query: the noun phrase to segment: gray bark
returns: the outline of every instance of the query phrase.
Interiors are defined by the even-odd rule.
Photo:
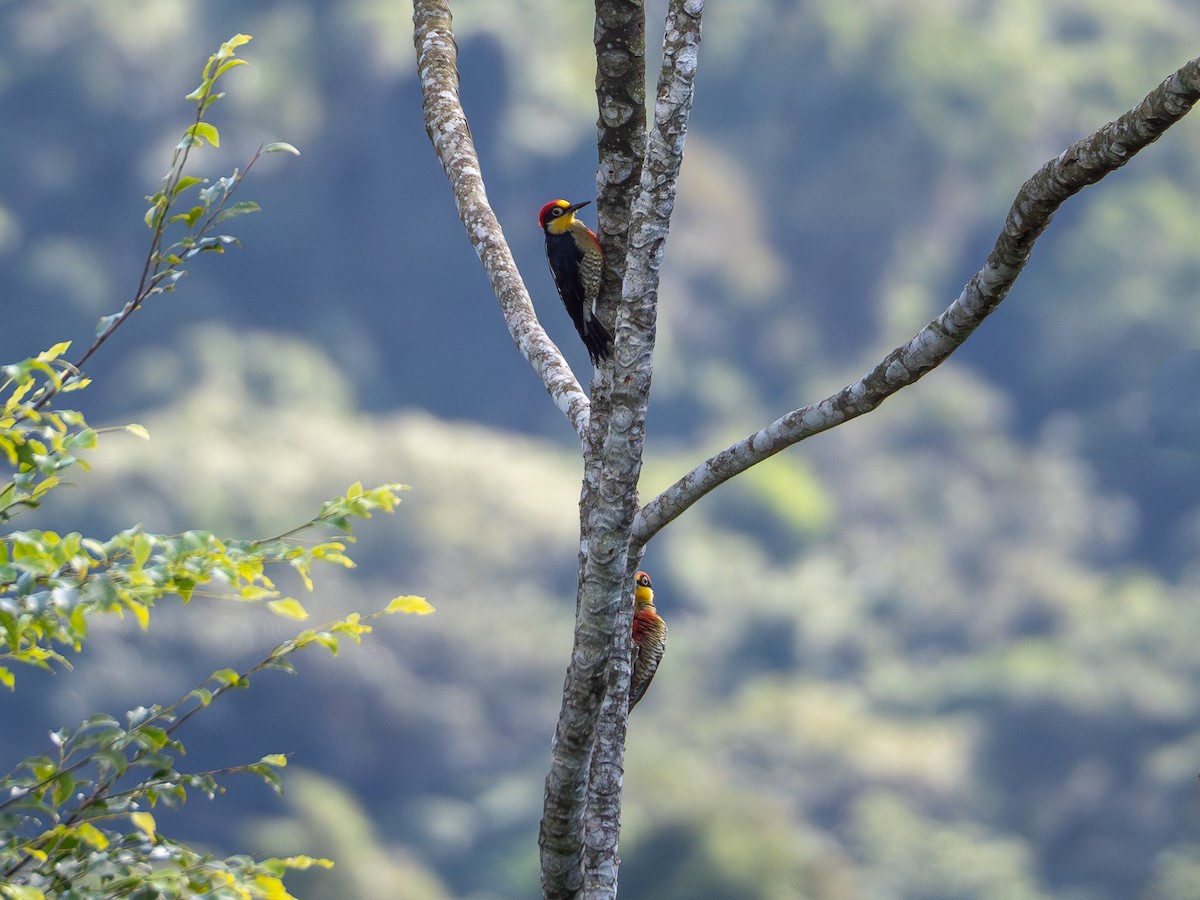
[[[490,207],[476,150],[460,100],[457,55],[448,0],[414,0],[414,35],[426,130],[452,187],[461,221],[491,283],[512,338],[582,440],[588,432],[590,402],[571,369],[538,321],[528,290],[523,282],[496,216]]]
[[[447,0],[414,0],[414,27],[427,130],[453,188],[461,219],[493,285],[511,335],[583,441],[584,475],[581,502],[580,573],[575,637],[551,754],[540,837],[543,891],[547,898],[616,897],[633,573],[650,538],[713,488],[779,451],[870,410],[944,361],[1004,299],[1054,212],[1072,195],[1118,168],[1186,114],[1200,97],[1200,59],[1190,62],[1152,92],[1142,104],[1051,160],[1020,189],[988,260],[948,309],[864,376],[827,399],[796,410],[705,461],[639,511],[637,493],[650,388],[657,313],[658,276],[670,222],[696,72],[703,0],[670,0],[653,126],[647,138],[644,127],[644,17],[641,0],[596,0],[597,95],[599,110],[598,230],[608,263],[599,306],[602,321],[614,323],[614,359],[598,369],[591,402],[540,324],[487,199],[470,132],[459,101],[456,56]]]
[[[690,108],[699,47],[702,0],[672,0],[669,6],[659,87],[638,197],[632,209],[621,301],[617,313],[612,374],[599,385],[611,405],[591,489],[597,501],[585,514],[584,540],[586,548],[575,640],[547,781],[541,837],[543,892],[548,897],[615,897],[625,711],[622,702],[628,693],[628,635],[632,612],[632,574],[638,555],[629,556],[629,540],[637,503],[636,487],[641,467],[645,419],[650,389],[657,306],[658,275],[667,237]],[[600,710],[608,692],[610,661],[615,668],[606,731],[600,731]]]
[[[752,466],[805,439],[868,412],[945,361],[1001,303],[1026,264],[1035,242],[1060,206],[1072,196],[1125,164],[1189,112],[1200,97],[1200,59],[1192,60],[1154,89],[1138,106],[1074,144],[1048,162],[1019,188],[990,256],[946,310],[906,343],[892,351],[866,375],[821,401],[796,409],[755,433],[710,457],[648,503],[638,515],[633,534],[634,552],[704,495]]]
[[[598,168],[597,173],[598,233],[608,262],[600,299],[601,318],[615,324],[626,268],[626,254],[632,206],[639,190],[646,147],[645,9],[642,0],[596,0],[596,24],[595,28]],[[584,822],[584,895],[588,895],[594,885],[617,882],[616,832],[620,823],[620,796],[630,670],[630,622],[632,607],[618,609],[607,663],[607,681],[589,769]],[[612,408],[612,379],[606,379],[594,396],[593,421],[598,438],[608,431]],[[639,555],[627,558],[621,597],[632,598],[632,578],[641,560]],[[586,460],[589,468],[601,465],[598,453]],[[584,492],[585,508],[596,501]],[[601,439],[591,446],[598,450]]]

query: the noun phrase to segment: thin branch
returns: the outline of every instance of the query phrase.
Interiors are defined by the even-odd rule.
[[[170,168],[164,179],[163,195],[166,202],[154,221],[152,237],[135,294],[117,313],[102,320],[106,323],[91,344],[73,364],[73,369],[60,382],[43,387],[32,406],[33,410],[41,410],[68,385],[82,376],[84,365],[129,318],[140,309],[148,298],[162,289],[158,285],[173,273],[181,273],[180,261],[171,262],[164,257],[162,246],[166,231],[171,223],[169,214],[178,198],[178,188],[193,148],[202,144],[193,131],[202,122],[205,111],[217,97],[213,93],[214,77],[196,100],[197,110],[193,123],[184,133],[184,138],[174,151]],[[213,226],[217,218],[264,150],[261,145],[239,174],[235,172],[232,186],[224,192],[221,201],[195,231],[196,238],[202,238]],[[193,249],[184,259],[199,251]]]
[[[944,362],[1000,304],[1025,266],[1035,242],[1060,206],[1070,197],[1124,165],[1190,111],[1200,97],[1200,58],[1186,64],[1152,91],[1138,106],[1068,148],[1046,164],[1019,189],[997,241],[984,266],[974,275],[950,307],[905,344],[889,353],[871,372],[822,401],[797,409],[703,462],[645,506],[637,518],[633,538],[635,547],[644,546],[653,536],[711,490],[767,458],[803,440],[877,408],[885,400]]]
[[[582,441],[587,433],[590,402],[562,355],[538,321],[531,299],[488,199],[470,129],[460,101],[456,46],[451,27],[451,14],[447,0],[416,0],[414,7],[414,43],[417,51],[426,129],[453,190],[459,214],[471,242],[484,267],[515,343],[543,382],[557,407],[564,413]]]

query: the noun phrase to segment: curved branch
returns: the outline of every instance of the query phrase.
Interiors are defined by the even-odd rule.
[[[498,299],[506,323],[515,343],[543,382],[550,395],[583,441],[588,431],[590,402],[562,355],[538,321],[528,290],[523,282],[495,214],[489,204],[469,126],[460,101],[456,47],[451,26],[451,15],[447,0],[415,0],[414,5],[414,35],[426,130],[452,187],[461,220]]]
[[[1034,244],[1060,206],[1073,195],[1124,165],[1188,113],[1200,97],[1200,59],[1193,59],[1153,90],[1137,107],[1067,148],[1062,154],[1044,164],[1018,191],[991,254],[954,302],[907,343],[888,354],[871,372],[824,400],[793,411],[700,464],[644,507],[635,522],[633,541],[637,549],[709,491],[761,461],[805,439],[868,412],[945,361],[1000,304],[1025,266]]]

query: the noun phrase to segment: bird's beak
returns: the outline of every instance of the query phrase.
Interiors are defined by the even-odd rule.
[[[572,213],[591,204],[592,200],[587,200],[569,205],[566,210],[567,212]]]

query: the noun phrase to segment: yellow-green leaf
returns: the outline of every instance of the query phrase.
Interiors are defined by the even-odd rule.
[[[238,47],[247,43],[253,39],[250,35],[239,33],[223,43],[220,47],[217,54],[219,59],[226,59],[233,55],[233,51]]]
[[[201,84],[187,95],[183,99],[195,101],[200,100],[211,86],[211,81],[207,74]],[[206,74],[211,65],[211,60],[209,65],[205,70]]]
[[[149,608],[136,600],[127,604],[129,608],[137,620],[140,627],[144,632],[149,629]]]
[[[70,340],[53,345],[52,347],[38,355],[37,360],[43,362],[49,361],[60,357],[70,346]]]
[[[131,423],[124,426],[124,430],[142,439],[147,441],[150,439],[150,435],[148,431],[143,425],[135,423]]]
[[[47,900],[46,895],[40,890],[34,887],[11,884],[0,884],[0,895],[9,900]]]
[[[254,894],[266,900],[295,900],[294,896],[287,892],[281,879],[267,875],[257,875],[254,880]]]
[[[230,69],[234,67],[249,64],[247,60],[234,58],[224,63],[216,70],[213,76],[214,81]]]
[[[196,123],[187,130],[186,134],[205,139],[214,147],[219,147],[219,133],[216,127],[210,123],[201,121]]]
[[[156,831],[156,825],[154,817],[148,812],[135,812],[130,814],[130,819],[133,825],[148,838],[153,839]]]
[[[140,532],[134,536],[132,544],[132,553],[135,565],[139,569],[144,567],[150,556],[152,548],[152,543],[149,537],[144,533]]]
[[[224,668],[214,671],[210,676],[210,678],[224,685],[235,685],[240,681],[241,677],[237,671],[231,668]]]
[[[384,612],[390,614],[398,612],[420,615],[427,615],[435,612],[435,608],[423,597],[412,595],[395,597],[388,605]]]
[[[288,868],[302,870],[315,866],[326,869],[332,868],[335,864],[332,860],[325,858],[315,858],[305,855],[299,855],[283,859],[282,861]]]
[[[265,764],[277,767],[286,767],[288,761],[286,754],[270,754],[264,757],[259,761]]]
[[[62,388],[64,392],[70,392],[80,390],[85,388],[91,384],[91,379],[85,376],[79,376],[65,384]]]
[[[300,602],[293,598],[284,598],[271,601],[267,604],[271,610],[279,615],[298,620],[303,620],[308,619],[309,615]]]
[[[172,195],[176,195],[189,188],[197,184],[204,183],[206,179],[190,175],[188,176],[182,176],[176,184],[172,191]]]
[[[78,837],[87,844],[97,849],[104,850],[109,844],[109,840],[107,836],[93,825],[87,822],[83,822],[76,826],[74,830]]]

